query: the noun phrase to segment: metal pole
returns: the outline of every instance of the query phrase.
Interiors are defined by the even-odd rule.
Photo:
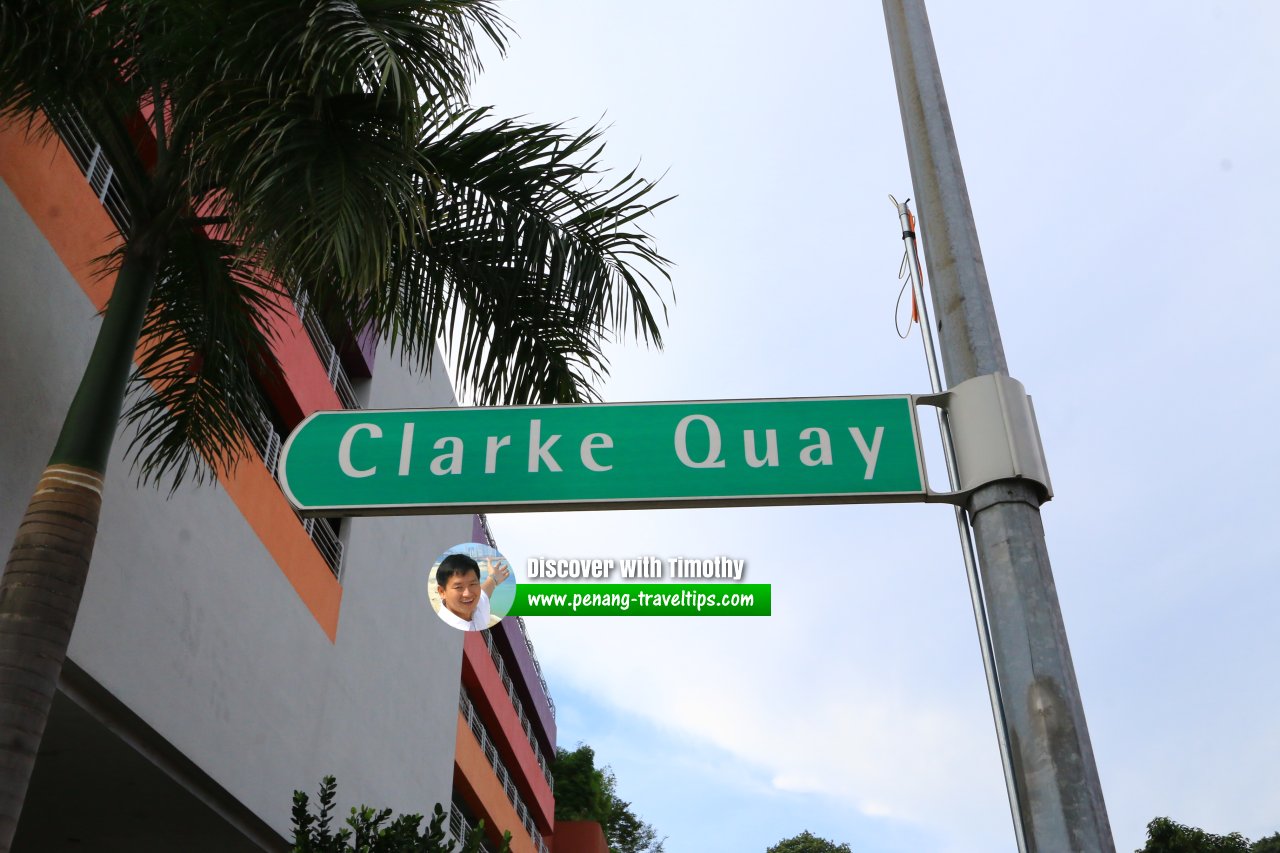
[[[1039,511],[1041,496],[1033,485],[1009,479],[977,489],[965,506],[974,531],[1004,713],[1010,731],[1015,782],[1029,850],[1039,853],[1114,853],[1115,849],[1053,579]],[[1008,372],[923,0],[882,0],[914,190],[927,239],[925,249],[946,377],[951,386],[979,375]]]
[[[995,727],[1017,846],[1019,853],[1027,853],[1028,849],[1012,759],[1012,752],[999,681],[995,665],[988,620],[982,594],[976,551],[968,518],[963,508],[956,506],[954,512],[965,568]],[[905,246],[908,276],[914,299],[919,311],[919,320],[932,390],[935,394],[943,391],[938,357],[924,292],[913,220],[906,202],[899,202],[890,196],[898,212]],[[957,490],[960,482],[949,418],[945,408],[937,406],[936,410],[950,487]]]

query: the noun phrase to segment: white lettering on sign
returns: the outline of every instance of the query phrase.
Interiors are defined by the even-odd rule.
[[[372,438],[381,438],[383,434],[381,428],[375,424],[364,423],[355,425],[348,429],[341,439],[338,449],[338,460],[340,469],[344,475],[353,478],[362,478],[370,476],[376,473],[376,466],[365,469],[358,469],[353,466],[351,458],[351,446],[356,435],[362,431],[367,431]]]
[[[699,414],[685,416],[677,425],[675,433],[675,449],[680,462],[689,468],[723,468],[726,463],[719,458],[721,446],[721,439],[718,426],[714,420],[707,416]],[[689,425],[695,421],[702,423],[708,432],[709,445],[706,457],[702,462],[696,462],[691,459],[688,452],[686,438]]]
[[[766,441],[766,450],[763,460],[757,456],[753,430],[744,430],[744,453],[747,464],[754,469],[767,465],[771,467],[778,467],[777,437],[776,430],[770,429],[765,431]]]
[[[784,455],[790,465],[796,460],[805,467],[832,466],[837,452],[848,458],[849,447],[834,448],[828,429],[811,425],[800,430],[795,444],[774,428],[742,429],[742,464],[751,469],[778,468]],[[674,433],[674,449],[679,463],[689,469],[726,469],[722,428],[711,415],[690,413],[678,421]],[[337,447],[339,468],[345,477],[361,479],[375,476],[380,468],[376,462],[361,468],[353,458],[367,461],[368,445],[355,446],[363,435],[375,440],[383,438],[384,428],[374,423],[359,423],[347,428]],[[615,437],[602,431],[569,436],[569,441],[576,442],[582,470],[599,473],[615,470],[616,456],[603,451],[615,451]],[[555,455],[555,446],[565,435],[558,433],[544,435],[543,419],[530,419],[527,473],[562,472],[561,462]],[[434,455],[429,462],[429,471],[435,476],[463,475],[465,442],[479,443],[479,437],[441,436],[433,438]],[[865,467],[863,480],[874,480],[886,426],[846,427]],[[511,447],[508,458],[520,452],[513,444],[513,435],[486,436],[484,474],[494,474],[499,469],[501,448]],[[407,477],[413,472],[416,424],[403,423],[398,459],[398,476]],[[705,431],[705,445],[699,439],[698,430]],[[689,444],[692,438],[697,456],[692,455]],[[501,464],[511,467],[514,457]],[[374,454],[376,460],[388,454]],[[423,443],[433,440],[424,436]]]
[[[494,435],[487,438],[485,469],[485,474],[491,474],[496,472],[496,459],[498,450],[502,447],[511,445],[511,436],[504,436],[500,439]]]
[[[612,437],[603,433],[593,433],[584,438],[580,447],[580,457],[583,465],[590,470],[600,472],[611,470],[613,466],[599,464],[594,457],[594,449],[608,449],[613,447]]]
[[[561,436],[560,434],[552,435],[545,443],[541,443],[541,420],[533,419],[530,424],[530,434],[528,464],[528,472],[533,473],[538,473],[541,462],[545,462],[549,471],[559,472],[563,470],[550,454],[550,449]]]
[[[865,481],[873,478],[884,429],[884,426],[877,426],[875,430],[870,448],[858,427],[850,427],[849,431],[859,450],[866,464]]]
[[[824,429],[816,427],[810,427],[801,431],[799,437],[802,441],[815,436],[819,439],[817,443],[803,448],[800,453],[800,461],[805,465],[811,467],[820,465],[827,466],[833,465],[829,433]]]
[[[433,474],[437,475],[454,474],[460,474],[462,470],[463,442],[461,438],[449,436],[440,438],[434,443],[433,448],[439,450],[444,450],[447,444],[451,447],[450,452],[439,455],[431,462],[430,468]]]
[[[527,562],[527,574],[529,579],[549,578],[560,579],[583,578],[607,578],[614,569],[614,559],[561,559],[529,558]]]
[[[410,472],[410,466],[412,451],[413,436],[415,427],[413,423],[409,422],[404,425],[402,436],[402,443],[399,470],[399,476],[407,476]]]

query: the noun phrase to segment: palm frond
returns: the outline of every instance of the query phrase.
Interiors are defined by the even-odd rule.
[[[100,18],[89,14],[94,4],[89,0],[1,0],[0,5],[0,117],[29,119],[49,101],[60,101],[70,94],[101,93],[110,88],[104,75],[116,63],[124,60],[123,50],[116,44],[123,35],[118,16],[106,14]]]
[[[296,43],[285,46],[301,60],[297,71],[305,88],[326,94],[334,90],[368,92],[405,106],[421,97],[433,102],[466,103],[470,81],[481,65],[473,30],[478,27],[500,51],[506,47],[507,26],[491,0],[364,0],[360,2],[321,0],[308,4],[307,22]]]
[[[264,247],[266,264],[274,270],[309,279],[334,277],[356,291],[372,287],[384,277],[394,243],[411,240],[416,231],[412,221],[421,215],[415,195],[420,166],[405,139],[401,115],[373,94],[355,93],[319,99],[297,96],[282,102],[261,91],[254,99],[243,92],[229,92],[210,122],[201,146],[202,158],[193,164],[194,182],[219,189],[219,203],[228,211],[236,240]]]
[[[209,236],[201,229],[190,229],[172,239],[157,278],[152,307],[144,326],[133,392],[124,420],[136,429],[128,451],[141,482],[168,482],[175,489],[188,478],[198,483],[218,472],[231,470],[247,450],[245,428],[261,417],[258,381],[278,370],[269,331],[272,316],[279,314],[283,296],[263,277],[255,258],[242,256],[235,245]]]
[[[370,289],[383,279],[394,243],[410,243],[423,229],[413,221],[423,215],[415,194],[424,175],[414,147],[429,110],[439,111],[465,101],[470,80],[480,62],[473,31],[477,29],[502,49],[507,28],[490,0],[315,0],[302,4],[305,16],[282,17],[279,0],[258,0],[231,11],[220,36],[227,44],[268,41],[265,51],[241,57],[233,46],[213,54],[212,82],[185,107],[184,114],[199,116],[198,155],[191,163],[190,185],[219,195],[219,203],[231,213],[235,238],[267,248],[267,264],[288,277],[313,278],[332,275],[356,290]]]
[[[604,179],[599,129],[572,135],[559,126],[490,120],[486,110],[476,110],[431,125],[417,148],[427,174],[418,178],[425,230],[397,250],[387,287],[358,295],[349,309],[384,333],[412,365],[428,367],[440,337],[463,390],[484,403],[567,402],[593,398],[593,385],[608,372],[600,345],[612,335],[631,336],[660,347],[665,305],[657,281],[669,280],[668,263],[636,221],[669,199],[649,200],[656,185],[631,173],[612,181]]]

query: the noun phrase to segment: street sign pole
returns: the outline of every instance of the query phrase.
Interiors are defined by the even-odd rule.
[[[961,504],[954,505],[954,515],[958,531],[974,617],[998,742],[1018,851],[1028,853],[1012,751],[995,661],[973,534],[967,513]],[[938,354],[925,295],[916,242],[914,219],[906,202],[899,202],[890,194],[891,200],[898,211],[905,251],[904,263],[914,302],[918,309],[922,340],[932,391],[936,394],[944,391],[941,375]],[[953,489],[960,489],[960,476],[951,424],[946,408],[938,407],[937,416],[949,481]]]
[[[965,507],[974,530],[1004,712],[1010,732],[1021,823],[1030,850],[1111,853],[1115,850],[1053,578],[1039,510],[1044,494],[1032,483],[1009,478],[974,490]],[[923,0],[883,0],[886,23],[913,185],[921,217],[945,373],[951,386],[981,376],[1008,372],[928,20]]]

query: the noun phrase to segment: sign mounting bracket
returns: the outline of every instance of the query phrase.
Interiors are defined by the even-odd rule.
[[[1032,401],[1021,382],[1004,374],[987,374],[967,380],[944,392],[913,396],[915,404],[936,406],[946,410],[951,428],[959,479],[955,492],[928,492],[927,501],[963,505],[975,490],[1000,480],[1021,479],[1035,484],[1046,501],[1052,498],[1053,492]]]

